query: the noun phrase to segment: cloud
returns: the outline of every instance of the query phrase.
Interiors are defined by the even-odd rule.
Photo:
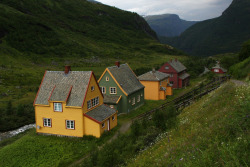
[[[150,15],[163,14],[168,13],[177,14],[182,18],[186,20],[203,20],[212,18],[220,16],[223,11],[231,4],[232,0],[114,0],[97,0],[103,3],[108,5],[117,7],[121,9],[136,12],[141,15]]]

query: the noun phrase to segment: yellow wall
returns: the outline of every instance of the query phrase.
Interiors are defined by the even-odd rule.
[[[100,131],[101,125],[98,123],[86,117],[84,117],[85,129],[85,134],[88,135],[92,135],[99,138],[101,136],[101,132]]]
[[[173,95],[173,90],[171,86],[168,86],[166,89],[166,93],[167,91],[166,95]]]
[[[159,93],[160,87],[159,82],[155,81],[140,81],[142,84],[143,85],[145,86],[144,93],[144,98],[148,100],[159,100]]]
[[[36,129],[38,133],[46,133],[62,135],[82,137],[84,135],[83,122],[83,118],[82,109],[80,108],[71,108],[65,107],[66,103],[62,103],[63,108],[63,112],[54,112],[53,105],[52,101],[51,103],[50,101],[49,106],[35,106],[36,124],[40,126],[42,128],[38,129]],[[66,129],[66,120],[74,120],[75,122],[75,128],[74,130],[68,129]],[[44,127],[43,124],[43,118],[50,118],[52,123],[52,127]]]
[[[87,110],[87,101],[96,97],[99,96],[99,105],[95,107],[90,109],[91,110],[97,107],[102,104],[103,104],[103,97],[101,92],[99,88],[99,86],[95,80],[94,76],[92,74],[92,77],[91,77],[89,86],[85,100],[83,107],[84,114],[85,113],[90,110]],[[91,86],[94,86],[95,87],[94,91],[91,91]]]
[[[165,90],[160,90],[159,94],[160,92],[159,97],[160,100],[165,100],[166,98],[166,94]]]

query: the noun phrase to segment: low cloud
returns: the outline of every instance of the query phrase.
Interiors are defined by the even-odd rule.
[[[141,15],[153,15],[169,13],[173,14],[177,14],[182,18],[186,20],[203,20],[212,18],[220,16],[225,9],[231,4],[232,0],[125,0],[127,1],[121,0],[98,0],[101,2],[108,5],[117,7],[121,9],[130,11],[135,12]]]

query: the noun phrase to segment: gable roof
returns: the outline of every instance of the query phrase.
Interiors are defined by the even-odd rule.
[[[139,76],[138,79],[142,81],[161,81],[169,77],[169,74],[163,73],[164,72],[154,71],[150,71],[146,73]]]
[[[175,59],[176,60],[170,60],[168,63],[178,72],[182,72],[180,71],[186,70],[186,68],[179,60]]]
[[[52,101],[66,101],[66,106],[82,107],[84,100],[86,92],[87,92],[88,84],[92,75],[92,71],[71,71],[67,74],[64,73],[64,71],[46,71],[42,82],[36,98],[34,102],[35,106],[36,104],[45,105],[49,105],[49,100]]]
[[[129,64],[121,64],[119,67],[115,66],[106,68],[108,69],[108,70],[117,82],[122,89],[129,95],[143,88],[145,88],[144,87],[137,78],[133,71],[131,69],[128,65]]]
[[[97,121],[99,122],[97,123],[100,123],[111,116],[116,113],[116,110],[111,108],[108,106],[104,104],[101,105],[94,109],[84,114],[86,115],[86,116],[91,118]]]
[[[190,75],[188,73],[184,73],[180,76],[178,77],[183,80],[189,77]]]

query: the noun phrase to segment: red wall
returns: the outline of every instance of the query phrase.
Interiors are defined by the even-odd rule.
[[[215,73],[222,73],[220,74],[224,73],[221,69],[215,68],[219,70],[219,72],[216,72],[214,71],[215,69],[210,70]]]
[[[169,74],[174,74],[172,75],[174,76],[169,78],[170,83],[172,80],[174,83],[172,87],[174,88],[178,88],[178,83],[179,85],[178,80],[178,76],[177,72],[169,63],[165,63],[158,71]],[[164,68],[167,66],[170,68],[168,70]]]

